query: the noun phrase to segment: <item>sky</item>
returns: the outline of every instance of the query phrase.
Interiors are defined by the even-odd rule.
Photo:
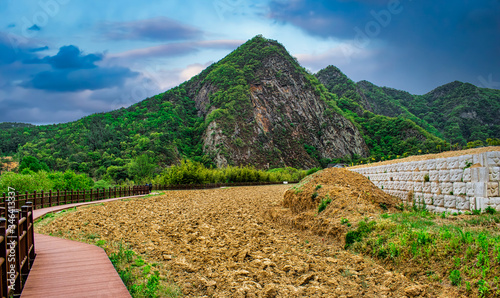
[[[249,39],[259,34],[282,43],[303,66],[314,73],[330,65],[337,66],[354,81],[366,80],[378,85],[404,90],[414,94],[424,94],[441,85],[457,80],[488,88],[500,89],[500,0],[474,0],[454,1],[432,0],[333,0],[323,1],[301,0],[169,0],[112,0],[106,1],[98,0],[0,0],[0,122],[20,122],[40,125],[73,121],[94,113],[109,111],[130,105],[174,87],[187,80],[211,64],[221,59]]]

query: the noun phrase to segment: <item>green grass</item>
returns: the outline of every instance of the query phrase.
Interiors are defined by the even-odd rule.
[[[159,264],[149,264],[133,251],[124,247],[122,244],[118,244],[118,249],[109,255],[109,258],[132,296],[132,297],[137,298],[174,297],[182,297],[183,295],[181,289],[175,284],[170,282],[160,275]],[[102,245],[106,244],[101,242]]]
[[[417,268],[431,280],[451,284],[468,293],[474,293],[480,297],[493,294],[500,295],[500,229],[497,225],[500,221],[500,215],[495,212],[477,215],[465,215],[446,217],[419,209],[391,214],[382,214],[379,219],[360,221],[356,229],[347,232],[345,247],[355,252],[370,256],[384,264],[388,264],[402,270],[406,268]]]
[[[65,209],[57,212],[51,212],[46,214],[41,217],[40,217],[33,221],[35,225],[45,225],[51,222],[55,219],[59,217],[68,213],[76,211],[77,209],[76,207],[72,207],[72,208]]]

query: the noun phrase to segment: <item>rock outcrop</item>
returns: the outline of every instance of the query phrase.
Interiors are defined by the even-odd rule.
[[[315,77],[309,74],[292,58],[281,44],[258,36],[243,45],[231,54],[188,82],[187,87],[197,92],[192,94],[200,115],[205,116],[207,127],[203,135],[204,151],[213,158],[218,167],[228,164],[241,165],[251,164],[260,167],[275,166],[290,166],[302,168],[308,168],[320,165],[319,161],[355,155],[367,156],[368,148],[362,136],[354,124],[343,116],[326,90]],[[247,85],[237,87],[245,89],[239,93],[224,85],[237,78],[229,77],[220,80],[225,74],[224,68],[235,69],[230,71],[243,75]],[[217,71],[217,84],[210,79],[211,73]],[[224,117],[210,116],[227,111],[230,113]],[[247,98],[234,100],[240,94]],[[237,115],[230,115],[231,107]]]

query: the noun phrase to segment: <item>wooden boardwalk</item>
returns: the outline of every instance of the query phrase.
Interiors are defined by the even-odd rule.
[[[121,298],[131,297],[129,293],[103,249],[93,245],[39,234],[35,234],[35,244],[36,258],[20,298],[43,298],[48,297],[55,298],[59,297],[64,298],[70,297],[74,298],[93,297],[117,297]],[[38,218],[50,212],[55,212],[77,206],[107,202],[131,197],[124,197],[84,203],[77,203],[34,210],[34,219]]]

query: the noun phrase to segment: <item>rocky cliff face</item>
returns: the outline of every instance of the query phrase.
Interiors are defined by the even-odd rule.
[[[355,125],[340,114],[333,101],[328,102],[329,96],[323,86],[311,75],[304,71],[279,43],[260,37],[256,37],[198,77],[190,84],[196,92],[193,96],[200,114],[206,117],[207,127],[203,136],[204,151],[213,158],[218,167],[228,164],[242,165],[251,164],[261,167],[272,166],[290,166],[304,168],[319,166],[320,159],[332,159],[355,154],[359,156],[368,156],[368,147]],[[242,70],[247,82],[244,92],[246,99],[240,99],[235,110],[238,115],[231,120],[231,115],[212,119],[211,116],[227,109],[227,105],[218,101],[217,97],[232,102],[231,96],[238,96],[234,90],[228,89],[207,79],[212,71],[218,71],[226,66]],[[246,73],[248,63],[252,65],[251,74]],[[239,51],[244,52],[245,56],[242,60]],[[261,57],[257,61],[254,57]]]

